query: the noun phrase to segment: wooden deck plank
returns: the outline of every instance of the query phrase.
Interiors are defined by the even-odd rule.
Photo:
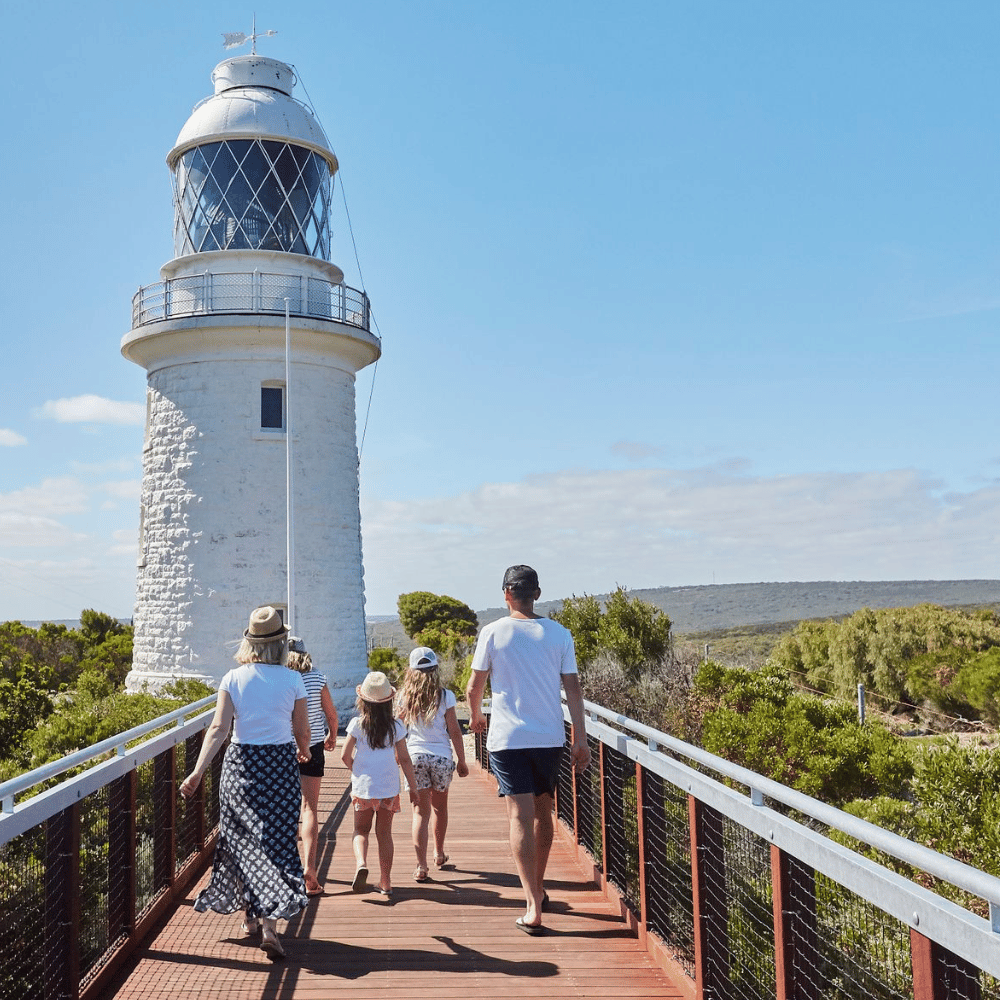
[[[319,814],[329,814],[320,832],[320,876],[326,891],[285,928],[281,936],[289,959],[274,964],[240,930],[242,916],[194,912],[192,899],[207,882],[207,874],[100,1000],[310,1000],[339,996],[356,1000],[395,995],[419,1000],[464,994],[483,1000],[601,996],[679,998],[690,996],[690,985],[674,981],[652,961],[595,884],[586,881],[568,844],[556,838],[545,883],[551,900],[544,936],[531,937],[515,929],[514,921],[523,911],[523,900],[510,855],[505,808],[490,779],[472,763],[470,777],[452,783],[447,849],[451,859],[444,871],[431,867],[430,882],[412,882],[415,861],[410,841],[410,809],[407,802],[395,821],[394,897],[390,902],[374,892],[353,894],[352,820],[348,806],[349,777],[336,754],[328,754]],[[377,880],[377,852],[373,835],[369,854]]]

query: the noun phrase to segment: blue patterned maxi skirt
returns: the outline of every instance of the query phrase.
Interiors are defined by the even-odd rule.
[[[244,910],[248,916],[289,919],[308,905],[297,841],[301,787],[294,744],[270,745],[230,743],[224,757],[219,790],[220,808],[220,830],[210,884],[197,895],[194,906],[197,911],[213,910],[224,914]]]

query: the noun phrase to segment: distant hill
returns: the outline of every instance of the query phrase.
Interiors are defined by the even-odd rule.
[[[927,581],[833,581],[731,584],[629,590],[630,594],[661,608],[671,620],[673,633],[677,636],[750,626],[787,623],[790,629],[796,621],[847,616],[864,607],[874,608],[905,607],[923,603],[952,607],[1000,606],[1000,580]],[[369,622],[369,630],[378,645],[394,645],[403,651],[412,645],[397,620],[383,617],[379,623]],[[492,608],[476,612],[481,625],[504,616],[507,609]],[[542,614],[561,609],[562,599],[540,602],[536,607]],[[593,595],[604,601],[608,594]]]

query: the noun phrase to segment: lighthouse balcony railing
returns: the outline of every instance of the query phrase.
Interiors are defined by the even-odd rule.
[[[166,279],[140,288],[132,300],[132,325],[134,329],[150,323],[192,316],[223,314],[284,315],[287,307],[290,315],[331,320],[370,332],[370,303],[366,293],[343,284],[312,276],[253,271],[249,272],[209,272]]]
[[[1000,880],[603,708],[587,702],[587,733],[594,765],[580,775],[566,762],[557,785],[556,810],[565,836],[574,838],[581,859],[656,959],[689,976],[692,995],[719,1000],[873,998],[888,1000],[999,1000],[1000,989]],[[214,845],[218,823],[219,755],[192,800],[179,799],[178,786],[200,751],[213,697],[0,785],[0,997],[37,1000],[99,997],[115,972],[163,916],[183,897]],[[484,736],[476,736],[476,758],[489,769]],[[53,785],[58,775],[87,767]]]

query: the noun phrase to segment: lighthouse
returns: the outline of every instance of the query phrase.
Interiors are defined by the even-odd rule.
[[[122,354],[148,372],[132,671],[126,689],[156,688],[174,678],[199,677],[215,685],[233,664],[233,654],[252,608],[272,604],[305,641],[317,669],[326,674],[336,705],[348,708],[367,667],[355,411],[355,374],[380,356],[380,340],[371,331],[367,294],[344,285],[344,274],[330,259],[330,200],[339,163],[314,113],[292,95],[296,77],[290,65],[254,54],[225,59],[211,73],[215,92],[195,106],[167,158],[174,191],[174,257],[161,268],[159,281],[139,289],[133,300],[132,327],[121,343]]]

